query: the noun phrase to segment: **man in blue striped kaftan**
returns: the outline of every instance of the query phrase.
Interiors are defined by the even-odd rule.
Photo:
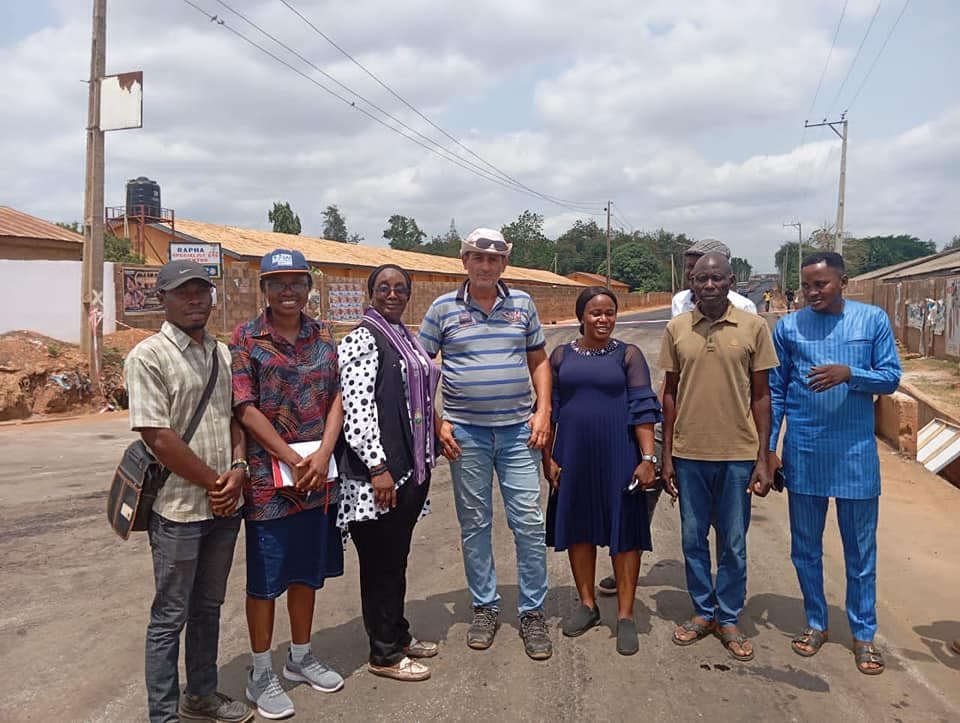
[[[874,431],[874,395],[893,393],[900,382],[901,369],[890,324],[883,309],[843,298],[847,282],[842,256],[834,253],[818,253],[803,260],[802,290],[807,306],[781,319],[772,337],[781,365],[770,374],[773,421],[770,443],[771,470],[780,465],[775,452],[784,418],[787,424],[783,447],[783,469],[788,491],[792,546],[791,554],[803,596],[808,629],[793,640],[794,652],[807,657],[816,653],[828,635],[827,604],[823,587],[822,540],[829,498],[835,498],[838,524],[843,544],[847,582],[846,605],[859,671],[874,675],[884,670],[883,657],[872,645],[876,629],[876,535],[880,489],[879,461]]]

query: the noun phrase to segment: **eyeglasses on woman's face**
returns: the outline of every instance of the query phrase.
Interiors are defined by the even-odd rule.
[[[390,295],[392,293],[399,297],[407,297],[410,293],[410,288],[405,285],[399,285],[391,286],[387,284],[380,284],[375,287],[374,291],[376,295],[385,297]]]
[[[271,293],[281,293],[288,290],[300,294],[307,292],[309,288],[309,282],[304,279],[299,279],[294,281],[286,282],[278,280],[267,280],[266,285],[267,291]]]

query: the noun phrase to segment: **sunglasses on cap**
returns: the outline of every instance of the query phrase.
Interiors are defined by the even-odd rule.
[[[506,252],[508,249],[508,245],[503,241],[496,239],[479,238],[474,240],[473,245],[482,250],[488,250],[492,248],[498,252]]]

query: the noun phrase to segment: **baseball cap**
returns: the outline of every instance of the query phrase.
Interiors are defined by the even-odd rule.
[[[282,249],[278,248],[264,255],[261,260],[260,273],[261,277],[272,274],[294,272],[309,273],[310,268],[302,252],[296,250]]]
[[[460,257],[470,252],[489,253],[508,257],[512,249],[512,243],[508,242],[500,232],[492,229],[480,227],[474,230],[461,241]]]
[[[696,242],[685,251],[684,255],[690,255],[701,256],[710,253],[719,253],[725,256],[729,260],[732,254],[730,249],[726,244],[715,238],[707,238]]]
[[[188,260],[175,260],[163,265],[158,273],[155,289],[159,291],[168,291],[176,288],[192,280],[201,280],[213,286],[208,274],[203,266],[196,262]]]

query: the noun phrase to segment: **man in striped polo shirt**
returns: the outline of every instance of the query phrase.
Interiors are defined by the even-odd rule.
[[[527,655],[536,660],[549,659],[553,650],[542,608],[547,590],[545,532],[540,500],[540,451],[547,442],[550,425],[551,373],[545,350],[545,341],[533,300],[527,293],[510,289],[500,280],[512,247],[497,230],[478,228],[461,242],[461,260],[469,278],[460,288],[436,298],[424,318],[419,337],[428,354],[442,354],[443,415],[439,433],[443,453],[450,461],[457,513],[460,525],[465,571],[475,613],[466,639],[469,647],[482,650],[491,646],[498,626],[499,605],[492,545],[492,483],[496,470],[510,528],[514,533],[518,568],[520,629]],[[532,390],[538,401],[534,412]]]

